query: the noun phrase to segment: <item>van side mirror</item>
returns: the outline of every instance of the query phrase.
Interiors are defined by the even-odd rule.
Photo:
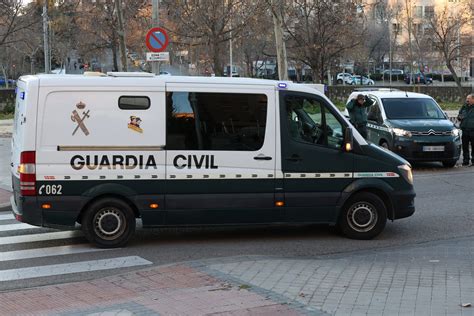
[[[367,120],[376,121],[377,121],[377,115],[375,113],[371,112],[372,113],[369,113],[367,118],[369,119]]]
[[[344,152],[351,152],[353,149],[353,144],[354,142],[352,128],[350,127],[346,127],[344,133],[344,139],[343,148],[342,148]]]

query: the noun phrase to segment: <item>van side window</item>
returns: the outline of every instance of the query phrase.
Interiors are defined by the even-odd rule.
[[[296,141],[301,142],[315,144],[335,148],[341,148],[343,141],[343,128],[341,124],[337,119],[326,107],[324,103],[318,100],[301,96],[294,96],[290,95],[285,98],[285,103],[287,111],[288,127],[291,138]]]
[[[149,108],[150,106],[150,101],[149,97],[145,96],[121,96],[119,99],[118,104],[120,109],[125,110],[145,110]]]
[[[267,97],[263,94],[217,93],[202,92],[167,92],[166,102],[167,112],[167,132],[166,149],[171,150],[217,150],[240,151],[257,151],[263,146],[265,135],[267,112]]]

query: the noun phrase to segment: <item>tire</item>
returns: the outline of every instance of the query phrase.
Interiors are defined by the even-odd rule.
[[[379,145],[385,149],[390,150],[389,146],[387,142],[384,141]]]
[[[457,161],[455,160],[451,160],[447,161],[443,161],[442,163],[445,168],[453,168],[456,164]]]
[[[340,79],[338,79],[337,82],[338,84],[342,84],[344,82]]]
[[[366,240],[374,238],[382,232],[386,224],[387,218],[387,212],[384,202],[376,195],[369,192],[360,192],[351,197],[345,205],[340,215],[338,223],[339,228],[342,234],[347,237],[353,239]]]
[[[111,248],[122,247],[129,241],[135,230],[136,222],[134,213],[131,207],[122,200],[114,198],[103,198],[90,205],[86,210],[82,220],[82,228],[86,238],[93,244],[100,248]]]

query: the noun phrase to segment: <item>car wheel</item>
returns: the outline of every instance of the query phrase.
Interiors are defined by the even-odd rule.
[[[386,224],[387,218],[387,210],[382,200],[375,194],[368,192],[361,192],[354,195],[345,205],[340,215],[338,225],[342,234],[351,239],[361,239],[365,240],[374,238],[382,232]]]
[[[134,213],[130,206],[122,200],[114,198],[104,198],[95,202],[86,210],[82,220],[82,228],[87,239],[99,248],[111,248],[122,247],[129,241],[135,230],[136,221]]]
[[[447,161],[443,161],[442,163],[445,168],[453,168],[456,164],[457,161],[455,160],[451,160]]]
[[[338,84],[342,84],[344,82],[340,79],[338,79],[337,82]]]
[[[389,145],[387,142],[383,141],[380,145],[382,147],[387,150],[390,150]]]

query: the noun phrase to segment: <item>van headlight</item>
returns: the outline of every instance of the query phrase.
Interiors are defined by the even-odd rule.
[[[459,136],[459,129],[455,128],[454,127],[451,131],[451,135],[455,137]]]
[[[409,165],[405,164],[403,165],[398,166],[400,173],[403,177],[409,184],[413,185],[413,178],[412,169]]]
[[[410,131],[407,131],[403,129],[397,128],[392,128],[392,132],[397,136],[402,137],[411,137],[412,135]]]

